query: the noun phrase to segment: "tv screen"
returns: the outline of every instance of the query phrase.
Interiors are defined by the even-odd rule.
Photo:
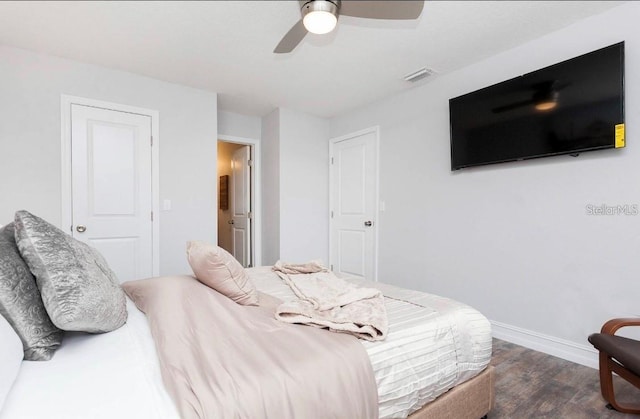
[[[473,166],[556,155],[580,153],[586,151],[624,146],[624,41],[598,50],[503,82],[474,92],[450,99],[451,163],[452,170]]]

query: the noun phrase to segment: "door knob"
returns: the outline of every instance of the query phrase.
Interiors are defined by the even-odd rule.
[[[229,219],[228,224],[234,224],[234,220],[230,220]]]
[[[373,224],[373,222],[371,221],[365,221],[364,224],[366,227],[371,227]]]
[[[78,225],[76,228],[77,232],[78,232],[82,233],[86,231],[86,226],[82,225]]]

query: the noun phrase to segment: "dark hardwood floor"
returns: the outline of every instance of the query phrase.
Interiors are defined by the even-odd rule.
[[[512,419],[544,418],[563,419],[606,419],[640,418],[640,417],[621,413],[607,409],[600,393],[598,370],[586,367],[494,338],[492,364],[496,369],[496,406],[488,415],[489,419],[507,418]],[[640,391],[619,377],[615,377],[614,382],[618,401],[640,401]]]

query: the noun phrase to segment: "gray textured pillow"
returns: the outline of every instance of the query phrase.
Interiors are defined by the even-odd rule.
[[[54,226],[26,211],[18,211],[15,215],[15,235],[18,247],[23,258],[36,278],[45,308],[54,324],[64,330],[98,333],[115,330],[126,322],[127,316],[125,295],[117,279],[99,252],[91,247],[73,238]]]
[[[44,307],[35,279],[20,254],[14,238],[14,224],[12,223],[0,229],[0,312],[14,329],[21,340],[24,352],[24,359],[34,361],[49,360],[61,342],[63,332],[53,325]]]

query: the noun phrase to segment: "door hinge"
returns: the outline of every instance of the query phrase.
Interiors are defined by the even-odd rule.
[[[151,221],[154,221],[154,215],[152,210],[151,213]]]
[[[334,211],[331,211],[330,214],[331,218],[334,218]]]
[[[248,160],[248,167],[253,167],[253,162],[252,160]]]
[[[152,147],[153,145],[153,136],[150,137],[150,143]]]
[[[334,159],[335,158],[331,157],[331,162],[332,166],[334,163]]]
[[[248,212],[247,217],[249,218],[247,219],[252,219],[252,212]]]
[[[333,266],[331,263],[330,268],[330,270],[333,271]]]

